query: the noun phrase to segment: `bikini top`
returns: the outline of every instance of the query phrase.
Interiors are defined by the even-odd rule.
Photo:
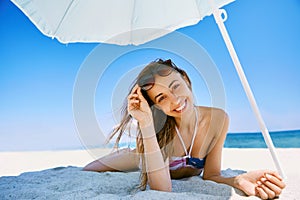
[[[183,167],[188,167],[198,169],[203,169],[205,164],[206,157],[202,159],[191,157],[192,148],[193,148],[195,138],[197,133],[198,125],[198,116],[197,109],[195,109],[196,113],[196,123],[195,127],[191,144],[189,151],[188,153],[187,150],[183,140],[179,131],[177,127],[175,127],[176,131],[177,134],[181,142],[185,152],[186,156],[180,157],[171,157],[171,159],[169,165],[169,170],[175,170],[179,169]]]
[[[201,159],[197,158],[184,156],[185,157],[172,157],[172,159],[169,165],[169,170],[176,170],[181,168],[188,167],[196,169],[203,169],[205,164],[205,160],[206,158]]]

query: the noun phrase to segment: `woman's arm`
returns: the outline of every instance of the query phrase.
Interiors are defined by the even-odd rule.
[[[151,189],[159,190],[164,191],[171,191],[172,188],[168,165],[164,161],[160,148],[157,141],[154,126],[152,112],[146,100],[141,93],[141,89],[137,84],[132,90],[128,98],[128,111],[132,117],[133,117],[138,121],[142,136],[144,148],[144,152],[143,155],[145,159],[146,171],[148,178],[148,182]]]
[[[147,175],[148,177],[148,183],[151,189],[170,192],[172,189],[172,185],[169,171],[168,160],[164,161],[161,151],[156,138],[153,123],[151,123],[144,127],[140,125],[143,137],[144,151],[144,155]]]
[[[203,179],[215,181],[215,182],[227,184],[231,186],[239,189],[243,191],[248,195],[255,195],[263,199],[274,198],[280,194],[285,185],[282,181],[281,177],[275,172],[267,170],[260,170],[246,173],[239,175],[235,177],[225,177],[221,176],[221,160],[223,145],[226,137],[229,121],[228,117],[224,111],[217,116],[216,115],[216,120],[212,120],[213,122],[212,126],[219,126],[221,132],[217,142],[207,156],[204,172]]]
[[[221,169],[222,151],[228,128],[229,120],[229,118],[225,112],[221,110],[218,110],[212,109],[212,113],[210,118],[211,118],[209,127],[207,135],[208,134],[213,134],[216,142],[212,148],[211,146],[207,156],[204,170],[203,179],[212,180],[216,182],[223,183],[236,187],[235,179],[233,178],[226,178],[221,176]]]
[[[113,171],[135,171],[139,169],[139,157],[135,149],[132,150],[128,148],[124,149],[122,149],[109,154],[98,159],[90,163],[83,168],[84,171],[94,171],[98,172]]]

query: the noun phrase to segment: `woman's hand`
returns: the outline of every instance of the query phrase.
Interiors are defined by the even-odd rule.
[[[285,184],[279,174],[275,172],[266,170],[259,170],[257,171],[253,171],[243,174],[240,175],[236,177],[238,188],[245,192],[248,195],[255,195],[261,198],[262,199],[272,199],[279,196],[284,188],[285,188]]]
[[[128,113],[134,118],[138,121],[140,126],[144,126],[144,127],[148,125],[153,121],[152,118],[152,112],[147,101],[146,100],[143,96],[141,92],[141,88],[137,85],[135,85],[132,90],[130,94],[128,96]]]

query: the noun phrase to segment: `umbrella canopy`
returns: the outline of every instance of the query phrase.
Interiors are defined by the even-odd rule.
[[[179,28],[195,24],[199,22],[204,17],[212,14],[211,5],[208,0],[140,0],[138,1],[132,0],[54,0],[12,0],[12,2],[20,8],[24,13],[44,35],[57,39],[62,43],[85,42],[97,42],[124,45],[131,44],[138,45],[160,37],[173,31]],[[218,0],[214,3],[219,8],[233,1],[234,0]]]
[[[42,33],[53,38],[57,38],[61,43],[80,42],[99,42],[123,45],[132,44],[142,44],[167,34],[181,27],[196,24],[204,17],[213,14],[233,62],[249,101],[257,119],[265,141],[269,149],[277,169],[282,176],[284,175],[277,156],[275,150],[271,137],[258,108],[257,104],[241,65],[228,33],[225,27],[224,22],[227,18],[226,10],[220,8],[234,0],[141,0],[137,1],[133,0],[81,0],[10,0],[14,3],[23,11]]]

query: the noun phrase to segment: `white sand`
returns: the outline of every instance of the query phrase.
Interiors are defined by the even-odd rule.
[[[226,185],[216,183],[209,181],[204,181],[198,177],[193,177],[183,180],[173,180],[173,192],[171,193],[147,190],[142,192],[135,189],[139,182],[139,172],[123,173],[113,173],[109,172],[103,173],[85,172],[81,171],[81,167],[98,157],[106,154],[111,151],[107,149],[100,149],[93,152],[88,152],[83,150],[73,151],[65,151],[23,152],[0,152],[0,199],[259,199],[255,197],[245,197],[241,192]],[[224,149],[222,171],[223,175],[233,176],[238,174],[243,170],[247,171],[259,169],[275,169],[272,159],[267,149]],[[277,151],[285,173],[287,177],[286,181],[287,187],[279,199],[299,199],[300,195],[300,174],[298,171],[300,167],[300,149],[278,149]]]

